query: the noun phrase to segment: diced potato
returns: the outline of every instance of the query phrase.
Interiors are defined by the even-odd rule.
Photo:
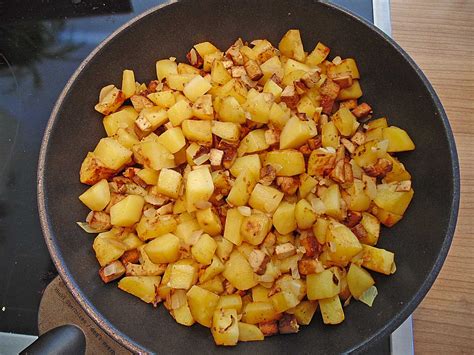
[[[137,172],[137,176],[147,184],[150,185],[156,185],[158,181],[159,176],[159,172],[153,169],[148,168],[144,168]]]
[[[333,263],[342,266],[346,266],[350,260],[362,250],[362,246],[358,239],[348,227],[338,223],[331,223],[329,226],[326,237],[326,241],[330,246],[328,250],[328,254]]]
[[[310,229],[317,219],[317,215],[310,203],[307,200],[303,199],[298,201],[296,205],[295,212],[295,218],[299,229]]]
[[[227,198],[228,203],[234,206],[243,206],[248,202],[252,192],[257,182],[258,178],[252,171],[245,169],[238,176],[233,185]]]
[[[319,304],[324,324],[338,324],[344,321],[344,313],[339,296],[337,295],[330,298],[319,300]]]
[[[283,90],[281,87],[272,80],[268,80],[265,85],[263,89],[263,92],[272,94],[275,101],[278,101]],[[273,108],[273,103],[272,106]]]
[[[300,31],[295,29],[291,29],[283,37],[280,42],[278,47],[282,55],[296,60],[302,62],[304,62],[306,55],[304,51],[303,45],[301,40]]]
[[[293,313],[295,316],[298,323],[298,324],[303,325],[309,325],[316,311],[318,306],[318,302],[314,301],[302,301],[294,308]]]
[[[134,108],[130,106],[124,106],[121,110],[108,115],[103,118],[103,124],[107,134],[109,137],[115,135],[120,128],[133,127],[135,120],[138,116],[138,112]]]
[[[206,55],[211,54],[219,51],[220,50],[211,43],[206,41],[207,42],[202,42],[195,45],[193,46],[202,58]]]
[[[411,180],[411,176],[409,172],[405,169],[404,165],[397,159],[388,154],[387,154],[382,158],[389,160],[392,164],[392,170],[388,173],[385,175],[384,182],[388,183],[396,181],[402,181]]]
[[[349,209],[353,211],[366,211],[369,207],[371,202],[370,198],[365,191],[364,183],[360,180],[354,180],[354,182],[347,191],[350,196],[350,200]]]
[[[126,98],[122,91],[118,89],[113,85],[109,85],[105,87],[100,91],[99,102],[94,107],[95,110],[105,115],[108,115],[116,111],[122,105]]]
[[[222,295],[219,300],[217,307],[219,309],[235,309],[240,315],[242,308],[242,297],[238,294],[233,294],[229,295]]]
[[[257,129],[251,131],[242,139],[238,149],[239,156],[240,156],[246,153],[252,153],[261,151],[266,150],[269,146],[265,138],[265,129]]]
[[[296,116],[289,119],[282,131],[280,137],[280,149],[297,148],[306,142],[310,138],[314,137],[317,133],[316,127],[314,121],[302,121]]]
[[[171,106],[167,112],[168,117],[173,126],[177,126],[181,125],[182,122],[189,119],[193,117],[193,112],[192,108],[187,101],[183,100],[176,102],[172,107]]]
[[[201,274],[199,278],[200,283],[204,283],[204,282],[208,281],[221,273],[224,269],[224,265],[217,255],[214,255],[211,264],[203,271],[205,272]],[[216,241],[216,248],[219,245]]]
[[[347,274],[347,281],[349,289],[351,293],[354,298],[358,299],[367,289],[374,285],[375,282],[369,272],[353,263],[352,263]]]
[[[214,117],[214,109],[212,103],[212,96],[208,94],[199,97],[194,103],[192,107],[193,113],[194,116],[200,119],[207,120],[212,120]]]
[[[273,306],[272,302],[250,302],[243,308],[242,319],[243,322],[251,324],[257,324],[263,322],[271,321],[277,319],[278,315]]]
[[[308,167],[307,171],[309,175],[316,176],[323,176],[327,169],[332,169],[334,166],[335,157],[335,152],[330,152],[325,149],[317,149],[312,151],[308,161]]]
[[[374,206],[371,211],[377,218],[381,223],[388,227],[391,227],[401,220],[403,216],[385,210],[376,206]]]
[[[233,286],[239,290],[247,290],[253,287],[258,283],[255,275],[250,265],[245,257],[238,251],[234,250],[231,254],[228,261],[225,264],[225,269],[222,274]]]
[[[249,97],[247,101],[244,106],[246,110],[250,115],[250,120],[260,123],[267,123],[269,119],[269,113],[272,105],[274,101],[274,98],[272,94],[263,92],[264,93],[259,93],[252,97]]]
[[[138,117],[135,122],[136,127],[140,129],[144,134],[148,134],[155,130],[161,126],[168,121],[168,116],[166,110],[162,108],[157,106],[147,107],[141,110]]]
[[[194,120],[186,120],[182,122],[182,128],[184,136],[189,140],[197,142],[203,144],[212,144],[212,134],[211,123],[210,121]]]
[[[276,188],[270,186],[266,186],[258,183],[253,190],[250,196],[249,203],[251,207],[267,213],[273,213],[277,208],[283,198],[284,194]]]
[[[369,166],[375,164],[378,158],[379,158],[378,153],[376,148],[377,144],[377,141],[370,141],[366,143],[357,147],[354,153],[353,159],[360,167],[364,168]]]
[[[270,299],[276,312],[280,313],[284,312],[289,309],[295,307],[299,302],[299,301],[295,295],[289,292],[285,291],[280,291],[282,292],[277,292],[277,293],[270,297]]]
[[[165,215],[154,217],[147,217],[143,215],[140,220],[136,226],[136,230],[138,235],[140,239],[144,241],[155,238],[164,234],[171,233],[175,231],[177,227],[177,221],[173,215]]]
[[[238,323],[239,331],[239,341],[244,341],[242,342],[251,341],[259,341],[264,340],[264,336],[261,330],[260,330],[258,326],[251,324],[240,322]]]
[[[111,223],[113,226],[127,227],[131,226],[139,221],[141,216],[142,210],[145,202],[142,196],[134,195],[129,195],[111,207],[110,211]]]
[[[304,173],[303,172],[300,176],[300,185],[298,189],[298,198],[301,199],[305,198],[313,189],[317,186],[318,182],[317,180],[308,174]]]
[[[359,71],[356,64],[355,60],[351,58],[347,58],[347,59],[342,60],[340,64],[335,65],[328,67],[327,73],[328,77],[333,78],[337,76],[339,74],[346,74],[350,75],[353,79],[359,79],[360,77]]]
[[[188,175],[186,183],[186,200],[188,213],[196,210],[196,203],[203,201],[208,201],[214,191],[214,187],[211,174],[207,168],[202,168],[191,171]]]
[[[135,158],[141,159],[145,167],[150,168],[156,170],[160,170],[164,168],[171,168],[175,166],[174,158],[173,154],[169,151],[162,145],[155,141],[149,141],[141,142],[140,144],[134,147]]]
[[[189,306],[186,304],[182,306],[171,311],[177,323],[187,326],[191,326],[195,323],[194,319],[192,316]]]
[[[215,236],[220,235],[222,230],[222,226],[219,217],[213,212],[211,208],[205,209],[196,211],[196,217],[200,227],[207,233],[211,235],[211,236]]]
[[[339,187],[336,183],[327,188],[322,195],[321,199],[324,204],[325,208],[325,213],[330,216],[337,219],[341,219],[342,217],[341,196]]]
[[[415,146],[413,142],[405,130],[395,126],[391,126],[383,129],[383,139],[389,140],[388,152],[398,152],[414,150]]]
[[[128,251],[129,250],[136,249],[142,245],[144,244],[142,240],[139,239],[137,235],[133,233],[129,233],[125,238],[120,241],[126,246],[126,250]]]
[[[247,242],[253,245],[259,245],[263,240],[266,236],[270,230],[272,225],[270,218],[266,215],[262,213],[254,213],[249,216],[245,216],[242,221],[240,233]]]
[[[175,96],[174,96],[172,90],[167,90],[169,91],[164,91],[151,93],[147,95],[147,98],[151,100],[155,105],[165,108],[169,108],[173,106],[176,102]]]
[[[192,255],[196,261],[202,264],[207,265],[211,264],[214,254],[217,248],[217,244],[213,238],[207,234],[202,234],[199,238],[197,242],[192,246],[191,251]]]
[[[186,145],[186,141],[182,131],[180,127],[174,127],[169,129],[163,133],[159,136],[158,141],[161,144],[172,153],[176,153],[182,149]]]
[[[194,74],[172,74],[168,75],[167,80],[166,80],[168,85],[171,89],[179,91],[183,91],[186,84],[187,84],[198,75]],[[177,102],[181,99],[186,97],[183,96],[175,96],[175,101]]]
[[[314,50],[307,56],[306,60],[306,64],[307,64],[314,67],[321,63],[325,60],[328,55],[330,51],[330,49],[322,43],[318,42]]]
[[[212,317],[215,309],[219,300],[219,296],[198,286],[194,285],[187,293],[187,298],[189,307],[192,315],[195,320],[200,324],[206,327],[210,328],[212,324]]]
[[[225,238],[219,236],[215,238],[215,239],[217,243],[217,247],[216,254],[219,258],[219,259],[223,261],[228,260],[229,257],[234,248],[234,244]]]
[[[238,324],[237,311],[234,309],[220,309],[218,307],[214,313],[211,330],[214,340],[217,345],[224,345],[229,346],[236,345],[238,341],[239,337],[239,328]]]
[[[290,149],[283,150],[279,150],[271,151],[266,154],[265,159],[264,165],[271,165],[275,167],[277,176],[294,176],[305,172],[305,162],[304,157],[302,153],[296,150]]]
[[[313,233],[316,238],[320,244],[325,244],[326,242],[326,237],[327,231],[329,227],[330,221],[321,217],[319,217],[313,226]]]
[[[224,293],[223,277],[219,275],[203,283],[199,284],[200,287],[208,291],[218,294]]]
[[[226,122],[241,123],[245,123],[246,119],[245,116],[245,112],[235,97],[231,96],[226,96],[228,97],[223,98],[220,105],[218,112],[220,120]]]
[[[318,109],[309,96],[305,95],[300,100],[297,105],[297,111],[300,113],[305,113],[307,116],[312,118],[317,111]]]
[[[387,119],[384,117],[379,118],[374,120],[372,120],[366,123],[367,127],[367,131],[373,130],[379,128],[387,128],[388,126]]]
[[[112,138],[102,138],[97,145],[93,153],[107,168],[118,171],[126,164],[129,162],[132,155],[131,151],[123,146],[118,142]]]
[[[227,211],[227,213],[224,231],[224,238],[236,245],[240,245],[242,243],[243,237],[241,233],[241,227],[244,217],[238,210],[237,208],[232,208]]]
[[[227,122],[213,121],[211,131],[212,129],[212,134],[213,134],[225,140],[232,141],[238,141],[240,136],[240,125],[232,122]]]
[[[268,296],[268,294],[270,290],[260,285],[258,285],[252,288],[252,300],[255,302],[270,302],[270,300]]]
[[[263,77],[258,81],[262,84],[265,84],[270,78],[273,74],[277,73],[283,76],[283,69],[282,64],[279,57],[278,56],[274,56],[266,61],[260,65],[260,68],[263,73]]]
[[[179,238],[173,234],[167,233],[156,238],[147,243],[144,249],[148,256],[152,262],[157,264],[166,263],[171,263],[177,261],[179,257],[179,253],[180,243]]]
[[[323,124],[321,129],[322,141],[322,146],[325,148],[330,147],[335,148],[335,149],[339,147],[340,143],[340,138],[338,130],[335,125],[333,121],[330,121],[330,122]]]
[[[178,198],[182,182],[182,177],[180,173],[174,170],[165,168],[160,171],[160,172],[156,188],[157,191],[162,194],[170,197],[175,199]]]
[[[162,81],[172,74],[177,74],[177,63],[168,59],[164,59],[156,62],[156,69],[157,77],[159,81]]]
[[[118,287],[122,290],[135,296],[147,303],[151,303],[155,302],[156,298],[156,291],[155,289],[159,286],[161,278],[160,276],[126,276],[121,279],[118,284]]]
[[[223,61],[216,60],[212,63],[211,74],[211,81],[216,84],[223,85],[230,81],[232,77],[224,66],[225,65],[221,62]]]
[[[135,94],[135,78],[133,70],[125,70],[123,71],[122,82],[122,91],[126,99],[130,98],[131,96]]]
[[[195,77],[192,80],[184,86],[183,94],[191,101],[194,102],[200,97],[205,94],[212,87],[210,83],[201,76],[199,75]]]
[[[94,240],[93,244],[93,248],[97,259],[102,267],[103,267],[114,261],[118,259],[122,256],[126,249],[126,245],[123,243],[111,237],[107,237],[107,233],[100,233]]]
[[[341,89],[337,97],[337,100],[344,101],[342,100],[356,99],[360,98],[363,94],[358,80],[353,80],[353,84],[349,87]]]
[[[340,290],[340,276],[332,269],[327,269],[320,273],[307,275],[306,279],[307,291],[307,296],[309,300],[318,300],[332,297],[339,294]]]
[[[297,227],[297,223],[295,217],[295,209],[296,205],[293,203],[289,203],[283,200],[275,211],[273,215],[273,224],[276,230],[281,234],[288,234],[294,231]]]
[[[339,131],[341,135],[348,137],[353,135],[359,126],[356,118],[351,112],[348,108],[341,108],[332,116],[332,120],[334,124]]]
[[[273,124],[276,128],[281,129],[284,127],[290,118],[291,112],[289,108],[284,103],[276,104],[278,103],[273,103],[269,113],[269,122]]]
[[[246,169],[252,172],[255,176],[259,176],[262,167],[260,159],[257,154],[247,155],[242,157],[238,157],[233,164],[229,170],[231,174],[235,177],[239,176],[242,171]]]
[[[114,138],[122,145],[128,149],[132,149],[134,145],[139,143],[139,140],[132,127],[126,129],[120,128],[118,129],[116,135],[114,135]]]
[[[364,212],[362,215],[362,219],[360,223],[364,228],[367,234],[359,239],[362,244],[372,245],[376,245],[379,237],[380,231],[380,223],[378,219],[374,216],[369,213]]]
[[[397,187],[397,183],[391,183],[389,184],[381,184],[377,185],[377,193],[374,201],[377,206],[389,212],[402,216],[405,212],[409,205],[413,197],[414,193],[413,188],[408,191],[396,191]]]
[[[389,275],[393,273],[394,265],[394,253],[390,252],[386,250],[366,245],[363,245],[363,253],[362,260],[363,258],[362,266],[370,270]]]
[[[79,196],[79,199],[90,209],[94,211],[101,211],[107,206],[110,201],[110,191],[109,186],[107,180],[103,179],[95,184],[84,192],[84,193]]]
[[[188,290],[196,283],[198,275],[197,274],[197,267],[188,259],[182,259],[175,263],[174,263],[171,269],[170,279],[167,285],[174,289],[181,289]]]

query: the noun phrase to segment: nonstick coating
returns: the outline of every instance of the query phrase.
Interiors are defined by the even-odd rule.
[[[202,0],[178,2],[144,14],[113,34],[86,59],[67,84],[52,113],[45,135],[41,152],[38,176],[38,196],[41,220],[46,242],[59,273],[75,297],[97,323],[118,341],[132,350],[181,353],[254,352],[261,354],[294,353],[331,353],[365,349],[368,344],[392,332],[417,306],[432,284],[446,256],[455,227],[459,197],[459,178],[457,157],[453,138],[444,110],[429,83],[410,58],[393,41],[369,24],[331,5],[312,1],[234,1]],[[319,40],[331,47],[331,59],[334,55],[356,58],[362,79],[363,99],[373,107],[375,116],[387,116],[391,123],[407,130],[416,143],[416,151],[399,155],[413,177],[414,198],[403,220],[391,229],[383,228],[379,246],[395,252],[398,272],[390,277],[375,275],[379,294],[372,308],[354,301],[345,310],[346,320],[339,326],[323,326],[318,313],[310,326],[304,327],[298,334],[271,337],[263,342],[243,343],[233,348],[218,348],[214,345],[209,330],[197,325],[188,328],[177,324],[162,305],[156,309],[117,289],[116,283],[104,285],[97,275],[98,265],[91,248],[93,237],[80,230],[74,222],[85,219],[87,210],[76,197],[86,189],[79,181],[80,164],[86,155],[105,134],[100,114],[93,110],[100,88],[111,83],[120,86],[123,68],[134,69],[137,81],[147,81],[155,78],[155,60],[174,56],[184,62],[184,54],[196,43],[209,40],[221,48],[227,48],[237,38],[251,39],[266,38],[276,45],[284,33],[291,28],[300,28],[306,50],[311,51]]]

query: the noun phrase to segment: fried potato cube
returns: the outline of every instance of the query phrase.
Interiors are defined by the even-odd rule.
[[[238,250],[234,250],[225,264],[225,268],[222,274],[236,289],[241,290],[247,290],[255,286],[258,282],[255,274],[246,258]]]
[[[363,93],[358,80],[353,80],[353,82],[351,86],[346,88],[342,88],[339,92],[337,98],[338,101],[353,99],[357,99],[361,97]]]
[[[103,118],[103,124],[106,132],[109,137],[114,136],[120,128],[133,127],[135,120],[138,116],[138,112],[134,108],[130,106],[124,106],[121,110],[108,115]]]
[[[340,278],[333,268],[324,270],[320,273],[307,275],[306,280],[307,292],[307,296],[309,300],[318,300],[332,297],[338,295],[340,291]]]
[[[273,95],[269,93],[264,92],[255,94],[255,96],[251,97],[249,96],[244,106],[246,110],[250,115],[250,119],[255,122],[262,123],[267,123],[269,119],[269,113],[272,105],[274,101]]]
[[[217,308],[213,315],[213,318],[211,330],[215,343],[218,345],[232,346],[237,344],[239,337],[239,328],[238,324],[237,311],[234,309],[223,309]]]
[[[160,276],[126,276],[119,281],[118,286],[120,289],[135,296],[139,298],[143,301],[147,303],[151,303],[155,302],[156,298],[156,288],[159,286],[161,278]]]
[[[176,102],[175,96],[171,90],[167,90],[169,91],[164,91],[152,93],[148,94],[147,97],[149,99],[156,105],[165,108],[169,108],[173,106]]]
[[[250,196],[249,200],[249,204],[251,207],[267,213],[273,213],[277,208],[283,198],[284,194],[274,187],[262,185],[263,184],[258,183],[253,190]]]
[[[214,255],[211,264],[203,271],[205,272],[200,275],[199,280],[200,283],[204,283],[212,279],[223,272],[225,268],[224,265],[220,259],[218,255]],[[216,241],[216,253],[219,246],[219,245],[218,241]]]
[[[284,127],[290,118],[291,112],[289,108],[283,103],[281,103],[277,104],[276,102],[272,104],[269,115],[269,122],[271,122],[276,128],[281,129]]]
[[[156,264],[167,263],[172,263],[178,260],[179,256],[180,241],[178,237],[170,233],[168,233],[157,237],[149,242],[145,245],[144,250],[152,262]]]
[[[352,114],[350,110],[346,108],[341,108],[332,116],[332,120],[342,136],[348,137],[353,135],[359,126],[356,117]]]
[[[324,148],[331,147],[335,149],[339,147],[340,143],[340,139],[339,132],[335,125],[334,121],[330,121],[330,122],[323,124],[321,129],[322,141],[322,145]]]
[[[240,125],[232,122],[228,122],[212,121],[212,127],[211,129],[213,134],[225,140],[233,142],[238,142],[240,135]]]
[[[222,230],[222,226],[219,217],[215,214],[211,208],[199,210],[196,211],[196,217],[200,227],[207,233],[212,236],[216,236],[221,234]]]
[[[331,261],[335,264],[342,266],[346,266],[351,259],[360,252],[362,251],[362,246],[358,239],[348,227],[338,223],[330,223],[326,237],[326,243],[330,245],[328,251]]]
[[[178,74],[177,67],[177,63],[174,61],[168,59],[164,59],[156,62],[156,71],[157,77],[159,81],[163,81],[163,79],[167,79],[170,75],[174,74]]]
[[[238,294],[233,294],[229,295],[221,295],[217,306],[218,309],[234,309],[238,312],[236,313],[241,313],[242,307],[242,297]]]
[[[180,127],[174,127],[169,129],[163,133],[158,137],[157,141],[161,144],[169,151],[174,154],[181,150],[186,145],[186,141],[183,133]]]
[[[239,331],[239,341],[244,341],[242,342],[251,341],[259,341],[264,340],[264,336],[262,332],[256,325],[240,322],[238,323]]]
[[[192,315],[195,320],[200,324],[206,327],[210,328],[212,324],[212,317],[219,300],[219,296],[198,286],[193,285],[187,293],[187,298],[189,307]]]
[[[176,199],[178,198],[181,187],[182,181],[182,177],[180,173],[176,171],[171,169],[163,168],[160,172],[156,188],[157,191],[162,194],[170,197]]]
[[[297,320],[298,324],[305,325],[309,325],[316,311],[318,306],[318,302],[314,301],[301,301],[294,309],[293,313]]]
[[[342,219],[341,195],[339,187],[337,184],[332,185],[322,194],[321,199],[324,204],[325,208],[325,213],[330,216],[337,219]]]
[[[336,295],[330,298],[319,300],[319,304],[324,324],[337,324],[341,323],[344,319],[344,313],[340,299],[338,295]]]
[[[305,162],[304,157],[302,153],[296,150],[290,149],[285,149],[283,150],[277,150],[268,152],[266,156],[264,165],[271,165],[276,168],[276,176],[294,176],[305,172]]]
[[[242,314],[242,321],[246,323],[253,324],[257,324],[263,322],[271,321],[277,319],[279,315],[274,308],[272,302],[251,302],[244,306]]]
[[[245,116],[245,112],[236,98],[232,96],[224,97],[220,103],[218,111],[217,109],[220,120],[226,122],[241,123],[245,123],[246,119]]]
[[[109,186],[107,180],[102,179],[87,190],[78,197],[87,207],[93,211],[101,211],[107,206],[110,201],[110,191]]]
[[[203,78],[203,77],[199,75],[195,77],[184,86],[183,92],[186,97],[191,101],[194,102],[200,97],[210,90],[212,86],[211,85],[208,81]]]
[[[250,198],[252,192],[258,181],[258,177],[251,171],[247,169],[243,169],[238,176],[233,185],[226,200],[230,204],[234,206],[241,206],[246,205]]]
[[[306,64],[314,67],[323,62],[327,57],[330,51],[330,48],[329,48],[322,43],[318,42],[314,50],[307,56],[306,60]]]
[[[283,37],[280,42],[278,47],[281,53],[282,54],[287,57],[292,58],[300,62],[304,62],[306,55],[304,51],[303,45],[300,34],[300,30],[292,29],[287,32]]]
[[[266,141],[265,136],[265,129],[257,129],[251,131],[242,139],[237,151],[240,157],[244,154],[257,152],[265,150],[270,147]]]
[[[269,93],[273,95],[275,101],[277,101],[280,97],[280,96],[283,91],[283,89],[277,84],[272,80],[268,80],[265,84],[263,90],[264,93]]]
[[[259,245],[267,235],[271,228],[271,221],[269,217],[262,213],[255,213],[249,216],[245,216],[242,221],[241,226],[240,232],[244,239],[249,243],[253,245]]]
[[[387,151],[390,152],[398,152],[414,150],[415,146],[413,142],[405,130],[402,129],[395,126],[391,126],[389,127],[383,128],[383,139],[387,139],[389,141],[389,145]]]
[[[183,92],[185,86],[193,79],[198,75],[194,74],[171,74],[167,76],[166,82],[170,89]],[[186,97],[185,96],[181,96],[175,95],[175,101],[177,102],[182,99]]]
[[[177,221],[173,215],[163,215],[159,216],[147,217],[143,215],[140,220],[136,226],[136,231],[140,239],[144,241],[155,238],[162,235],[173,232],[177,229]]]
[[[398,215],[403,216],[411,201],[413,197],[414,193],[413,188],[408,191],[397,191],[398,183],[391,183],[389,184],[381,184],[377,185],[377,193],[374,201],[377,206],[387,211]]]
[[[168,283],[168,286],[174,289],[182,289],[187,290],[191,288],[193,284],[195,284],[197,280],[197,268],[190,259],[182,259],[173,264],[171,270],[170,279]]]
[[[363,237],[359,238],[360,242],[363,244],[372,245],[370,246],[376,245],[379,237],[380,231],[380,222],[376,217],[369,213],[363,211],[362,215],[362,219],[360,223],[364,229],[365,229],[366,233]]]
[[[295,215],[295,209],[296,205],[293,203],[289,203],[283,200],[275,211],[273,215],[273,225],[277,231],[281,234],[288,234],[296,230],[297,226]]]
[[[285,291],[281,291],[283,292],[278,292],[272,296],[271,295],[270,299],[276,312],[280,313],[284,312],[289,309],[294,307],[300,302],[297,298],[293,293]]]
[[[189,119],[193,117],[193,112],[192,108],[186,100],[182,100],[177,102],[172,106],[171,106],[167,112],[168,117],[170,121],[175,127],[181,125],[182,122]]]
[[[186,304],[182,306],[173,310],[172,309],[172,314],[177,323],[187,326],[192,326],[195,322],[194,318],[192,316],[189,306]]]
[[[94,151],[94,155],[108,168],[116,171],[120,169],[129,162],[132,155],[132,152],[128,149],[124,147],[118,142],[112,138],[102,138],[97,145]]]
[[[108,85],[110,86],[105,87],[101,90],[99,99],[99,103],[94,106],[95,110],[105,115],[108,115],[116,111],[122,105],[126,98],[123,92],[112,85]]]
[[[257,154],[251,154],[242,157],[238,157],[233,164],[229,170],[231,174],[235,177],[239,176],[242,171],[246,169],[256,176],[258,176],[262,167],[261,163],[260,158]]]
[[[217,52],[219,52],[219,49],[211,43],[207,41],[206,42],[202,42],[195,45],[194,46],[194,47],[199,54],[200,56],[204,58],[205,55],[211,54]]]
[[[394,253],[388,251],[384,249],[373,247],[374,246],[363,245],[363,253],[362,260],[363,258],[362,266],[370,270],[389,275],[393,273],[394,265]]]
[[[143,165],[148,168],[156,170],[160,170],[164,168],[171,168],[175,166],[174,157],[172,153],[161,144],[152,140],[148,140],[150,141],[145,141],[134,147],[134,151],[135,155],[143,159]]]
[[[131,96],[135,94],[135,88],[136,90],[135,81],[135,76],[133,70],[125,70],[123,71],[122,80],[122,91],[126,99],[130,98]]]
[[[199,238],[197,242],[192,246],[191,251],[192,255],[196,261],[202,264],[206,265],[210,265],[215,252],[217,248],[217,244],[213,238],[207,234],[202,234]]]
[[[360,77],[359,71],[357,67],[357,65],[354,59],[352,58],[349,58],[342,60],[340,64],[329,66],[327,72],[328,77],[332,79],[338,75],[343,74],[347,74],[354,79],[359,79]]]
[[[347,281],[350,292],[354,298],[358,299],[366,290],[375,284],[375,282],[370,273],[356,264],[352,263],[347,274]]]
[[[317,219],[317,215],[309,202],[304,199],[302,199],[297,202],[294,213],[296,222],[299,229],[307,229],[311,228]]]
[[[110,212],[111,222],[113,226],[127,227],[131,226],[139,221],[141,216],[142,210],[145,202],[143,196],[133,195],[129,195],[122,200],[111,207]]]
[[[223,85],[230,81],[232,77],[227,70],[224,65],[222,61],[218,60],[214,60],[211,67],[211,81],[214,83],[219,85]]]
[[[224,233],[224,238],[236,245],[240,245],[242,243],[243,237],[241,233],[241,227],[244,217],[238,210],[237,208],[232,208],[227,211],[227,215],[225,224]]]
[[[212,176],[207,168],[202,168],[191,171],[188,175],[186,182],[185,196],[187,207],[188,212],[192,212],[196,210],[196,204],[202,201],[208,201],[214,191],[214,185],[212,180]]]
[[[185,137],[190,141],[197,142],[203,144],[212,144],[212,128],[211,121],[193,120],[186,120],[182,122],[182,130]]]
[[[93,244],[93,248],[97,259],[102,267],[103,267],[120,258],[126,250],[126,246],[121,242],[111,237],[109,237],[107,233],[100,233],[94,240]]]

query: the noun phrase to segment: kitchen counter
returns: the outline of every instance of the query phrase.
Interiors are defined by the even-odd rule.
[[[414,341],[415,353],[422,354],[474,353],[474,171],[474,1],[391,0],[393,38],[407,51],[421,68],[434,86],[445,108],[456,140],[461,170],[461,201],[456,233],[447,259],[435,283],[424,300],[414,313]]]

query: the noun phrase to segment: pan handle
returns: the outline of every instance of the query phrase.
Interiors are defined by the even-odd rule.
[[[19,355],[34,354],[46,354],[50,355],[69,354],[85,354],[86,346],[86,340],[84,334],[81,329],[74,325],[64,325],[53,329],[40,336],[36,341],[22,351]]]

